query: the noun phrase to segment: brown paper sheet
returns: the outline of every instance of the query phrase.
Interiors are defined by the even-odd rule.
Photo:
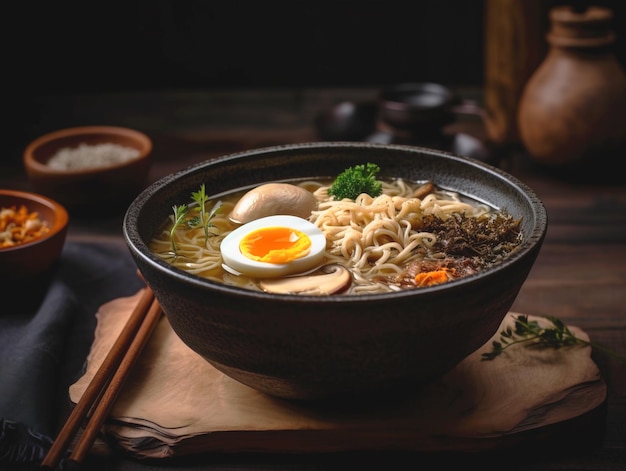
[[[481,361],[481,354],[490,349],[491,342],[469,356],[443,377],[402,401],[391,398],[350,410],[316,408],[267,396],[235,381],[218,371],[179,340],[164,317],[160,321],[120,394],[102,431],[133,456],[156,458],[206,452],[315,452],[369,450],[439,451],[490,448],[497,442],[492,439],[565,421],[583,414],[599,406],[606,398],[606,386],[596,365],[591,358],[591,348],[578,346],[554,350],[540,350],[514,347],[493,361]],[[124,325],[140,296],[140,292],[131,297],[116,299],[102,306],[96,315],[98,323],[85,374],[68,391],[74,404],[78,401]],[[588,335],[579,328],[568,326],[579,337],[588,341]],[[517,313],[510,312],[501,325],[512,322]]]

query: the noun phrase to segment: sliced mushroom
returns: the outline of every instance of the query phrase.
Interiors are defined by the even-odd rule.
[[[287,294],[324,295],[330,295],[341,291],[347,288],[351,282],[351,276],[349,271],[345,268],[339,265],[334,264],[325,266],[318,270],[324,274],[315,274],[278,279],[264,280],[259,283],[263,290],[270,293]]]
[[[284,183],[267,183],[259,186],[246,193],[237,203],[228,217],[237,224],[243,224],[266,216],[277,215],[291,215],[307,219],[317,207],[317,200],[310,191],[295,185]]]
[[[431,193],[435,190],[435,185],[431,182],[427,182],[418,187],[414,192],[414,193],[413,197],[422,199],[426,196]]]

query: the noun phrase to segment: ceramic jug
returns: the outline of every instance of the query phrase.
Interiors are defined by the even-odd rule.
[[[549,167],[571,170],[575,173],[585,174],[603,172],[620,164],[619,160],[626,159],[626,72],[610,49],[616,37],[611,25],[613,11],[605,7],[589,7],[579,10],[565,5],[550,9],[550,29],[546,37],[549,47],[546,57],[529,79],[520,98],[518,114],[518,123],[521,140],[532,159]]]

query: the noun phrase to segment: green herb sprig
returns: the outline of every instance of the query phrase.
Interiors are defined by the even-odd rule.
[[[173,224],[170,230],[170,239],[174,256],[178,256],[178,248],[175,241],[175,232],[183,225],[191,229],[202,228],[205,236],[205,244],[207,244],[210,236],[214,234],[210,230],[215,227],[211,221],[222,209],[222,202],[218,201],[207,214],[206,206],[209,199],[206,193],[205,186],[203,183],[199,190],[192,193],[191,198],[196,204],[192,207],[194,211],[199,213],[192,217],[189,217],[190,206],[183,204],[173,206],[174,218]]]
[[[202,184],[199,191],[195,192],[192,192],[192,199],[197,205],[193,209],[200,214],[188,220],[187,225],[191,228],[203,227],[205,238],[205,244],[207,243],[211,234],[209,229],[215,227],[211,222],[214,216],[221,210],[222,202],[220,201],[215,204],[209,213],[206,212],[206,205],[209,199],[206,194],[205,185]]]
[[[538,321],[529,321],[528,315],[520,315],[515,318],[514,327],[510,326],[500,332],[500,341],[492,341],[492,350],[482,354],[482,361],[493,360],[509,348],[515,345],[522,344],[530,348],[549,348],[558,349],[564,347],[575,345],[591,346],[622,360],[626,360],[626,356],[602,346],[579,338],[558,318],[551,316],[544,316],[550,323],[552,327],[545,327],[540,325]]]
[[[380,170],[379,166],[373,163],[367,163],[348,168],[338,175],[331,186],[328,191],[328,195],[340,200],[347,198],[354,200],[362,193],[366,193],[372,197],[376,197],[382,194],[382,182],[376,179],[376,175]]]
[[[170,239],[172,247],[172,251],[176,257],[178,254],[178,249],[175,240],[175,233],[178,228],[183,224],[188,213],[188,208],[186,204],[176,205],[172,206],[174,214],[174,221],[171,229],[170,230]]]

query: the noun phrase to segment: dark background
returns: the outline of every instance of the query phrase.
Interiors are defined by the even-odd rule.
[[[0,160],[18,160],[24,146],[41,132],[42,102],[66,103],[65,112],[71,114],[71,102],[65,99],[69,94],[79,101],[82,94],[169,90],[217,90],[230,88],[313,87],[376,87],[403,82],[437,82],[452,88],[472,87],[478,91],[484,86],[485,66],[485,7],[487,2],[540,1],[547,18],[537,22],[548,26],[547,13],[551,6],[577,3],[610,6],[615,13],[614,28],[618,38],[612,47],[619,61],[626,67],[626,0],[575,1],[549,0],[421,0],[417,1],[377,0],[316,2],[308,0],[276,1],[143,0],[77,1],[62,2],[42,0],[12,3],[3,13],[2,102],[6,123],[5,150]]]
[[[442,0],[411,2],[385,1],[272,1],[130,0],[125,2],[85,2],[68,5],[62,2],[40,2],[35,9],[26,2],[19,4],[30,21],[22,36],[24,40],[16,57],[18,75],[29,79],[29,87],[38,92],[95,91],[164,88],[369,85],[383,82],[421,80],[447,82],[480,83],[482,75],[482,0]]]
[[[484,0],[358,1],[315,2],[311,1],[269,1],[130,0],[122,2],[15,2],[12,15],[4,14],[6,27],[14,31],[6,44],[9,77],[16,89],[25,94],[187,88],[305,86],[347,86],[372,85],[408,81],[434,81],[453,86],[482,85],[484,72]],[[616,13],[615,26],[618,38],[614,48],[620,60],[626,63],[625,2],[621,0],[599,0],[591,3],[611,6]],[[545,0],[547,6],[572,2]]]

